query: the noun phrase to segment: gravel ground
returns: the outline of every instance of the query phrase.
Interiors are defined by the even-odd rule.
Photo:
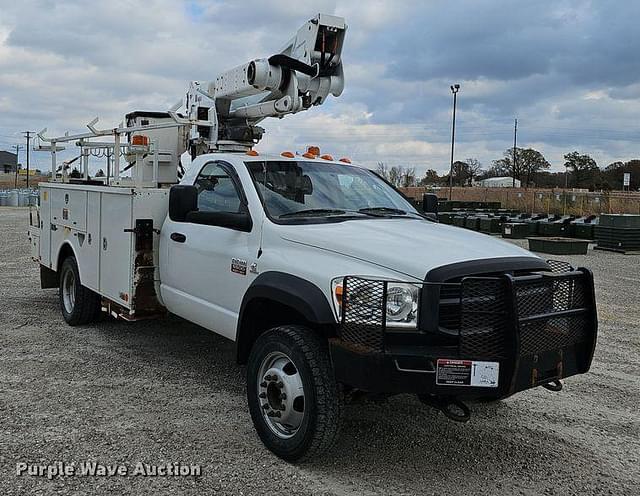
[[[640,350],[638,301],[640,277],[640,258],[596,251],[585,256],[556,257],[591,268],[595,272],[600,318],[599,342],[591,373],[568,379],[561,394],[538,389],[521,393],[498,404],[474,404],[472,420],[466,424],[455,423],[409,396],[398,396],[382,404],[368,402],[349,405],[340,444],[323,460],[296,466],[281,461],[264,449],[252,428],[244,393],[244,368],[235,365],[231,342],[177,318],[129,324],[107,320],[81,329],[66,326],[59,311],[56,291],[39,289],[37,266],[30,261],[26,236],[27,210],[0,207],[0,493],[5,494],[314,494],[348,495],[357,494],[635,494],[640,494]],[[48,478],[16,475],[16,463],[82,462],[88,460],[104,463],[182,463],[202,465],[201,477],[84,477]]]

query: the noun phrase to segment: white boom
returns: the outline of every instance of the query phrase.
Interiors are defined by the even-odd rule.
[[[192,157],[213,150],[251,147],[262,137],[263,129],[255,125],[267,117],[279,117],[304,110],[323,103],[329,94],[339,96],[345,87],[341,55],[347,25],[342,17],[319,14],[302,26],[280,52],[268,58],[256,59],[225,72],[210,82],[191,82],[185,101],[186,112],[189,120],[209,121],[208,125],[192,126],[190,134],[190,150]]]

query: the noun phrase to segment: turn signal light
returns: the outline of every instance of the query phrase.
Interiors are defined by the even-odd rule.
[[[325,154],[320,157],[320,158],[326,160],[333,161],[333,157],[331,155]]]
[[[287,158],[293,158],[295,157],[294,153],[293,153],[289,151],[285,151],[281,153],[281,156]]]
[[[257,156],[260,154],[257,151],[253,150],[248,150],[246,153],[247,155],[252,156]]]
[[[343,292],[343,288],[341,285],[337,285],[334,290],[335,296],[339,303],[342,303]]]
[[[345,157],[341,158],[340,157],[339,161],[342,162],[349,164],[351,164],[352,163],[350,159]]]

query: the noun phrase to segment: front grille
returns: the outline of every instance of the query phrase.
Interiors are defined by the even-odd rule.
[[[458,281],[454,282],[452,280],[450,284],[440,286],[438,324],[440,328],[451,331],[457,331],[460,326],[460,308],[461,288]]]
[[[459,347],[460,356],[471,358],[506,358],[506,322],[505,285],[504,280],[493,278],[471,278],[463,281],[461,288]]]

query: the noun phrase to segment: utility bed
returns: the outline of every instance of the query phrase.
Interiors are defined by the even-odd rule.
[[[132,320],[165,311],[158,298],[158,231],[167,214],[169,189],[102,186],[66,183],[40,183],[40,204],[38,210],[32,213],[29,231],[33,258],[40,263],[43,271],[57,271],[64,255],[71,249],[75,253],[83,285],[103,296],[103,306],[114,316]],[[45,273],[42,278],[44,287],[47,278]]]

